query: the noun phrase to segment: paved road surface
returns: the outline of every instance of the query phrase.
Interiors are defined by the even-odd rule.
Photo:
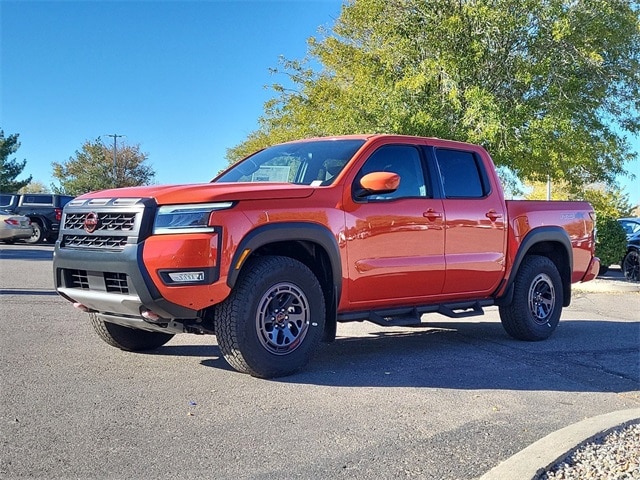
[[[258,380],[232,371],[221,357],[214,337],[180,336],[151,354],[124,353],[101,342],[91,330],[86,317],[52,292],[51,246],[0,246],[0,478],[87,479],[378,478],[473,479],[543,436],[587,417],[640,406],[640,292],[577,292],[554,337],[542,343],[514,342],[503,332],[495,308],[472,320],[453,321],[436,315],[426,316],[429,327],[385,329],[368,323],[341,325],[337,342],[323,346],[307,371],[278,381]]]

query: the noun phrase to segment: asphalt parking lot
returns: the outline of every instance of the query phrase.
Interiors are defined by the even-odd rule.
[[[89,327],[87,317],[55,294],[52,285],[52,246],[0,245],[0,401],[1,421],[0,478],[153,479],[238,478],[378,478],[473,479],[549,433],[590,417],[640,406],[640,287],[617,277],[617,272],[575,289],[571,306],[564,311],[559,329],[545,342],[529,343],[512,340],[502,330],[496,309],[488,309],[485,316],[456,321],[435,315],[424,316],[424,328],[385,328],[366,323],[339,325],[337,342],[324,346],[306,371],[277,381],[258,380],[231,370],[220,356],[214,337],[179,336],[151,354],[124,353],[101,342]]]

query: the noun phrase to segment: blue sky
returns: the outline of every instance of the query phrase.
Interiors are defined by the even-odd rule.
[[[306,38],[315,35],[321,25],[330,26],[339,15],[342,2],[338,0],[308,1],[197,1],[185,2],[148,1],[122,2],[100,1],[2,1],[0,5],[2,36],[2,98],[0,124],[6,135],[20,133],[21,147],[14,157],[28,160],[24,172],[48,185],[53,181],[51,162],[67,161],[84,142],[100,136],[111,145],[112,140],[104,134],[123,134],[127,143],[141,145],[142,151],[147,152],[158,183],[207,182],[226,164],[226,149],[239,144],[255,129],[265,101],[274,95],[264,86],[283,79],[269,73],[269,67],[277,67],[279,56],[303,58],[307,50]]]
[[[269,74],[269,68],[277,66],[279,56],[300,60],[306,54],[308,37],[318,35],[319,26],[330,27],[339,15],[342,0],[182,1],[58,1],[0,0],[1,42],[1,86],[0,124],[6,135],[19,132],[21,144],[15,158],[28,160],[24,173],[48,186],[53,182],[51,163],[67,161],[84,142],[99,137],[111,144],[108,134],[127,135],[123,140],[129,144],[140,144],[156,174],[156,183],[193,183],[209,181],[226,164],[225,151],[241,142],[255,129],[265,101],[274,95],[264,86],[284,79]],[[640,203],[640,188],[634,188],[630,180],[622,180],[634,203]],[[640,162],[636,162],[631,169],[640,181]],[[640,152],[640,140],[635,139],[634,148]]]

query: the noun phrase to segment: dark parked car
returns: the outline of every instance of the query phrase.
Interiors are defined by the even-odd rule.
[[[0,193],[0,209],[7,211],[11,211],[16,208],[20,199],[20,194],[10,194]]]
[[[33,233],[30,238],[26,239],[27,243],[37,243],[46,240],[57,240],[63,207],[75,197],[70,196],[45,193],[31,193],[29,194],[0,194],[0,208],[15,214],[26,216],[31,220],[31,224],[33,228]]]
[[[640,281],[640,218],[623,218],[618,220],[623,227],[627,236],[627,251],[621,263],[623,273],[627,279],[634,281]]]

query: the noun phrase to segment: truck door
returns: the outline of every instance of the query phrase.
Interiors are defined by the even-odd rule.
[[[434,148],[433,150],[442,181],[444,211],[446,218],[445,249],[446,273],[443,294],[461,294],[466,297],[472,294],[479,296],[488,295],[494,291],[504,277],[506,244],[505,205],[501,190],[492,184],[488,173],[478,153],[445,148]]]
[[[423,299],[440,293],[444,282],[444,237],[442,200],[433,198],[425,167],[424,154],[418,146],[406,145],[383,145],[372,153],[358,172],[352,186],[352,192],[346,197],[346,235],[350,305],[365,308],[383,304],[389,306],[389,299],[397,299],[406,305],[408,298]],[[359,179],[369,173],[382,171],[398,173],[401,179],[399,189],[389,194],[358,197],[354,193],[359,185]]]

